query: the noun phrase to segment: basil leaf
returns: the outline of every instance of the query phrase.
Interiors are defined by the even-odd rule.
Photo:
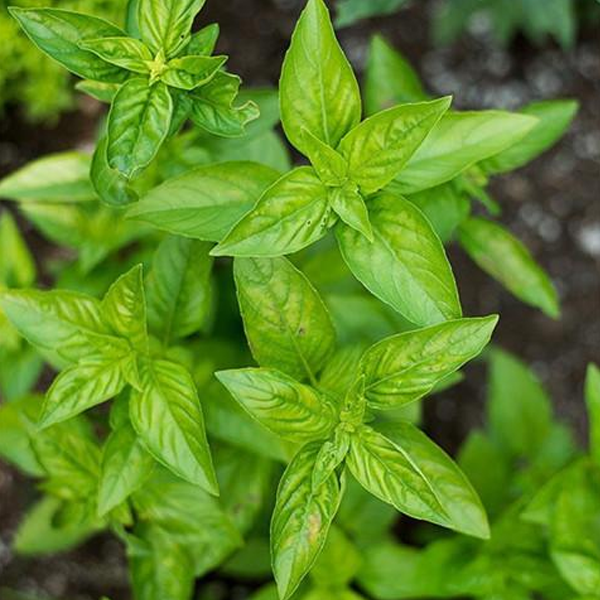
[[[0,436],[2,440],[0,447],[0,456],[2,460],[15,466],[26,474],[33,477],[41,477],[44,473],[34,453],[30,438],[31,428],[31,423],[37,419],[41,400],[38,396],[28,395],[8,402],[4,401],[0,407]]]
[[[378,191],[392,181],[402,170],[408,161],[449,107],[451,100],[449,96],[428,102],[401,105],[378,113],[368,118],[352,129],[340,142],[339,151],[347,160],[349,165],[348,170],[352,179],[365,195]]]
[[[564,484],[555,500],[550,536],[550,549],[552,559],[563,578],[580,594],[595,595],[600,584],[600,529],[597,517],[600,510],[600,477],[597,467],[583,460],[566,474]]]
[[[348,165],[345,159],[335,150],[320,140],[308,130],[304,128],[303,132],[305,140],[306,153],[319,177],[324,184],[334,186],[342,185],[347,180],[348,170]]]
[[[421,519],[477,537],[489,538],[489,529],[485,513],[476,494],[461,471],[445,453],[416,428],[406,421],[382,426],[384,435],[364,425],[352,439],[347,464],[351,472],[363,487],[378,498],[394,506],[400,511],[414,518]]]
[[[78,81],[75,85],[75,89],[84,93],[92,97],[101,102],[110,104],[113,100],[120,86],[118,83],[107,83],[86,79],[87,80]]]
[[[79,47],[95,54],[108,63],[113,64],[124,69],[138,73],[145,74],[150,72],[150,68],[148,64],[153,58],[147,46],[141,41],[131,37],[104,37],[96,39],[86,39],[79,42]]]
[[[486,173],[504,173],[518,168],[528,163],[550,147],[562,137],[574,118],[579,106],[577,100],[551,100],[531,103],[520,110],[522,114],[537,118],[537,123],[518,143],[513,145],[491,158],[483,162],[481,166]]]
[[[193,90],[190,95],[192,103],[190,117],[194,124],[211,134],[228,138],[235,138],[245,135],[245,126],[259,117],[259,109],[253,101],[248,101],[239,106],[233,104],[237,96],[241,81],[238,76],[222,72],[218,72],[209,82]]]
[[[63,152],[46,156],[29,163],[6,177],[0,181],[0,197],[26,202],[80,202],[94,199],[94,192],[89,182],[90,159],[88,155],[78,152]]]
[[[133,493],[138,490],[151,474],[154,464],[154,460],[146,450],[130,424],[126,423],[111,433],[108,437],[104,445],[98,494],[98,516],[103,516],[123,502]]]
[[[246,368],[233,370],[219,371],[214,374],[244,409],[255,419],[270,431],[290,441],[302,443],[316,439],[327,437],[336,423],[335,409],[328,399],[318,393],[312,388],[298,382],[287,375],[273,369],[257,368]]]
[[[283,176],[264,192],[255,207],[240,220],[212,252],[216,256],[229,255],[233,256],[272,257],[295,252],[321,239],[327,232],[331,219],[331,211],[327,198],[327,189],[311,167],[299,167]]]
[[[207,429],[211,435],[219,440],[262,457],[268,458],[285,464],[289,458],[289,444],[248,416],[247,412],[228,394],[224,394],[221,386],[216,380],[213,385],[203,392],[203,402],[206,418]]]
[[[330,203],[333,210],[341,219],[346,225],[362,234],[370,242],[374,241],[372,229],[369,218],[368,210],[363,198],[354,185],[345,185],[347,186],[330,189]]]
[[[205,0],[139,0],[137,18],[140,33],[144,42],[156,53],[162,50],[167,58],[175,55],[190,42],[190,31],[195,17],[204,5]]]
[[[102,19],[66,10],[50,8],[30,9],[10,7],[9,12],[19,23],[27,35],[38,48],[75,74],[83,78],[113,83],[123,82],[128,76],[127,71],[106,62],[91,52],[80,48],[78,44],[84,40],[126,35],[122,30]]]
[[[134,348],[142,352],[146,352],[148,347],[146,324],[146,308],[144,294],[142,271],[142,265],[137,265],[120,277],[111,285],[102,302],[101,309],[103,318],[115,333],[129,340]]]
[[[332,437],[324,442],[320,448],[315,461],[315,467],[312,474],[311,483],[313,492],[316,492],[335,472],[344,461],[349,450],[350,444],[350,433],[337,426]]]
[[[167,63],[166,70],[162,73],[160,77],[163,82],[170,86],[189,91],[210,81],[217,73],[227,60],[227,56],[185,56],[185,57],[173,59]]]
[[[147,539],[142,540],[130,537],[127,544],[127,553],[132,587],[136,597],[146,600],[187,600],[192,596],[194,583],[193,568],[193,562],[188,549],[170,540],[168,534],[159,529],[155,528]]]
[[[158,82],[150,86],[146,79],[133,78],[124,83],[115,96],[108,118],[108,133],[107,156],[110,167],[118,170],[128,177],[132,177],[152,161],[166,137],[169,129],[173,107],[173,103],[167,87],[164,83]]]
[[[93,535],[99,528],[97,523],[84,522],[58,523],[58,515],[65,505],[60,499],[50,496],[44,496],[27,511],[14,536],[12,547],[15,553],[22,556],[33,556],[48,555],[71,550]]]
[[[595,364],[590,363],[587,368],[585,383],[585,396],[589,422],[589,436],[590,454],[596,463],[600,465],[600,370]]]
[[[384,15],[390,15],[401,7],[407,0],[372,0],[367,2],[364,0],[340,0],[337,5],[337,17],[335,23],[337,29],[349,26],[361,20]]]
[[[449,242],[454,236],[456,229],[471,213],[471,204],[467,196],[459,190],[452,181],[439,186],[433,187],[411,195],[406,198],[418,207],[424,214],[443,243]]]
[[[397,51],[380,35],[374,35],[371,40],[367,62],[364,89],[365,110],[368,116],[402,103],[427,101],[428,97],[417,74],[405,58]]]
[[[273,512],[270,535],[273,570],[281,600],[287,600],[295,591],[303,579],[310,570],[321,552],[326,541],[330,525],[339,507],[342,492],[336,475],[331,475],[317,491],[312,491],[311,480],[319,445],[315,443],[306,446],[298,452],[283,474],[278,488],[276,504]]]
[[[222,494],[222,506],[240,532],[245,534],[250,532],[258,516],[259,512],[267,500],[267,493],[271,492],[271,480],[273,473],[272,462],[253,453],[230,446],[224,446],[218,451],[216,456],[217,474]]]
[[[472,259],[486,272],[497,280],[510,292],[525,303],[540,309],[551,318],[559,318],[560,310],[557,294],[549,277],[535,261],[525,246],[509,232],[500,225],[482,218],[470,218],[462,223],[459,229],[459,242]]]
[[[214,51],[220,32],[220,27],[218,23],[213,23],[204,27],[198,31],[192,34],[189,44],[185,49],[185,53],[189,55],[210,56]]]
[[[461,317],[461,308],[453,275],[441,242],[421,212],[411,203],[399,196],[387,193],[380,193],[369,200],[369,213],[374,239],[372,244],[362,235],[346,227],[336,227],[336,234],[343,258],[356,278],[372,293],[417,325],[426,325]]]
[[[322,552],[311,571],[311,578],[318,588],[329,588],[333,594],[351,584],[352,580],[356,577],[362,562],[361,554],[355,545],[340,527],[333,526],[330,530],[328,538]],[[360,597],[352,595],[348,590],[348,595],[342,596],[343,600],[352,600]],[[335,600],[334,596],[324,596]]]
[[[88,409],[114,397],[121,392],[127,382],[125,372],[132,368],[133,358],[129,355],[124,356],[106,357],[85,360],[65,370],[55,379],[45,398],[39,421],[40,428],[46,428],[58,422],[66,420]]]
[[[370,347],[363,356],[360,363],[360,370],[365,376],[365,395],[370,406],[380,410],[397,408],[414,401],[429,393],[435,385],[481,352],[489,340],[498,320],[497,315],[480,318],[468,318],[445,322],[434,326],[404,333],[389,337]]]
[[[0,263],[0,290],[4,287],[26,287],[32,285],[36,278],[36,265],[13,217],[10,212],[6,211],[0,213],[0,255],[3,259]],[[0,321],[4,318],[0,315]]]
[[[0,292],[0,305],[13,324],[25,338],[44,352],[55,353],[67,362],[76,362],[96,353],[98,346],[108,340],[111,333],[109,328],[102,321],[99,302],[92,298],[75,292],[57,291],[44,292],[35,290],[11,291]]]
[[[142,391],[132,390],[130,404],[130,416],[133,427],[141,438],[149,452],[159,461],[180,477],[201,487],[212,495],[218,495],[218,486],[206,437],[202,412],[193,380],[188,371],[179,364],[163,360],[154,360],[147,365],[142,374]]]
[[[539,381],[527,367],[515,357],[499,349],[494,349],[490,355],[490,374],[488,406],[488,420],[491,437],[506,454],[516,457],[535,459],[550,432],[552,421],[552,411],[550,399]]]
[[[169,236],[159,245],[154,256],[153,265],[146,282],[148,321],[151,329],[167,348],[171,340],[188,336],[202,329],[210,316],[213,305],[213,294],[211,277],[213,260],[209,255],[210,244],[173,236]]]
[[[274,368],[298,379],[307,378],[314,383],[316,373],[320,371],[331,355],[335,346],[335,331],[328,312],[317,292],[305,276],[285,258],[267,259],[238,259],[234,263],[234,273],[240,310],[247,339],[254,357],[261,366]]]
[[[93,156],[90,173],[90,178],[95,191],[101,200],[109,206],[120,207],[137,201],[137,195],[135,191],[129,187],[129,179],[118,170],[111,168],[108,163],[107,152],[108,140],[105,135],[99,141]]]
[[[89,426],[77,419],[56,425],[32,436],[32,443],[37,457],[47,476],[42,488],[47,492],[68,501],[84,501],[93,506],[95,516],[95,503],[100,466],[101,455],[99,446],[93,436],[89,431]]]
[[[445,114],[431,131],[424,142],[411,157],[402,171],[394,182],[394,189],[401,193],[414,193],[449,181],[469,167],[518,143],[536,126],[537,120],[533,117],[510,112],[489,110],[490,111],[456,112]]]
[[[283,64],[280,83],[280,104],[282,125],[288,139],[302,154],[307,154],[304,129],[329,146],[335,148],[344,135],[360,121],[361,113],[360,91],[352,69],[336,39],[327,8],[322,0],[309,0],[297,23],[290,46]]]
[[[165,469],[156,469],[155,474],[132,498],[138,520],[135,534],[150,542],[157,540],[163,540],[176,545],[185,550],[191,562],[186,565],[185,573],[195,576],[201,576],[214,569],[241,544],[240,536],[230,519],[216,500],[199,487],[175,478]]]
[[[257,163],[245,162],[229,162],[197,168],[169,180],[154,188],[129,210],[128,216],[151,224],[160,229],[185,236],[208,241],[219,241],[244,214],[250,210],[263,191],[277,179],[278,173],[270,168]]]

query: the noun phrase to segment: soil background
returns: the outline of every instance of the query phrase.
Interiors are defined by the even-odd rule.
[[[494,180],[490,191],[503,208],[502,222],[517,234],[551,275],[560,293],[563,317],[555,322],[516,300],[470,262],[458,248],[450,248],[450,258],[457,278],[466,315],[499,312],[502,316],[494,341],[531,363],[549,390],[559,416],[574,427],[581,441],[585,442],[586,419],[582,397],[584,372],[588,361],[600,362],[600,36],[597,29],[582,27],[575,47],[567,53],[551,42],[540,48],[532,47],[524,38],[518,38],[505,50],[494,42],[485,21],[477,22],[455,45],[435,49],[430,39],[431,17],[436,1],[414,1],[393,16],[367,20],[339,32],[340,40],[357,71],[362,73],[370,36],[379,31],[412,61],[432,95],[453,94],[456,108],[515,108],[533,100],[571,97],[580,101],[580,110],[569,132],[558,145],[527,167]],[[27,600],[48,597],[63,600],[96,600],[104,594],[115,600],[129,599],[123,553],[119,544],[108,537],[96,538],[75,552],[46,559],[26,560],[13,557],[8,546],[18,521],[35,496],[34,486],[13,470],[0,464],[0,600]],[[293,26],[303,3],[299,0],[209,0],[198,24],[216,21],[222,26],[218,51],[230,55],[229,68],[243,77],[246,85],[275,85]],[[90,143],[100,114],[98,106],[81,97],[77,111],[64,115],[54,128],[31,126],[20,118],[19,107],[11,107],[0,122],[0,176],[41,155]],[[468,367],[464,383],[426,402],[425,429],[448,451],[454,452],[469,430],[484,424],[485,373],[481,364]],[[246,598],[247,589],[213,581],[200,584],[212,588],[210,599],[234,600]],[[57,251],[23,222],[24,230],[37,258]],[[33,595],[13,596],[5,588],[22,590]]]

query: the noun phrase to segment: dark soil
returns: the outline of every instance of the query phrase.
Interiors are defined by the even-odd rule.
[[[582,392],[584,374],[587,362],[600,360],[600,38],[594,30],[583,31],[575,48],[566,54],[551,43],[539,50],[519,38],[507,51],[497,48],[482,27],[448,49],[434,49],[429,41],[429,16],[433,1],[416,2],[395,16],[372,20],[342,31],[340,38],[357,70],[362,70],[370,35],[379,30],[414,62],[432,94],[453,94],[459,108],[517,107],[532,100],[561,97],[577,97],[582,107],[570,132],[554,149],[527,167],[493,182],[492,192],[503,208],[502,221],[523,240],[551,275],[559,289],[563,309],[562,318],[555,322],[516,300],[473,265],[457,247],[449,250],[467,315],[498,312],[503,316],[494,340],[532,365],[548,388],[560,417],[574,426],[583,441],[586,423]],[[11,600],[1,586],[32,592],[42,592],[62,600],[96,600],[105,593],[115,600],[128,599],[125,570],[120,545],[104,536],[67,555],[35,560],[14,559],[9,550],[10,539],[22,513],[35,496],[35,489],[13,470],[0,466],[0,600]],[[221,25],[220,51],[231,54],[230,67],[252,85],[276,84],[283,55],[302,1],[298,0],[230,0],[223,2],[211,1],[203,13],[203,22],[218,21]],[[98,114],[96,106],[82,102],[79,112],[65,116],[53,130],[27,126],[13,109],[0,125],[0,175],[40,155],[87,143],[93,134]],[[484,424],[484,371],[480,364],[468,368],[466,382],[427,402],[426,428],[440,444],[453,452],[471,428]],[[28,240],[40,258],[53,250],[27,227]],[[222,598],[233,598],[231,591]]]

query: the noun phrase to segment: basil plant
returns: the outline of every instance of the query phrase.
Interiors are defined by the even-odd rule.
[[[240,79],[224,70],[226,57],[214,54],[218,25],[190,32],[203,0],[129,1],[124,30],[100,19],[58,9],[11,9],[32,42],[80,78],[78,88],[111,105],[92,156],[77,150],[36,159],[0,181],[0,192],[59,252],[33,258],[10,210],[0,215],[0,456],[37,481],[42,495],[24,517],[12,545],[19,555],[64,552],[101,531],[111,531],[126,547],[133,596],[138,600],[191,600],[203,575],[265,583],[254,599],[311,600],[389,598],[358,565],[385,541],[392,543],[394,528],[416,519],[428,531],[453,530],[460,543],[479,548],[495,532],[496,507],[466,460],[459,465],[419,429],[423,400],[459,382],[490,341],[499,316],[464,316],[455,279],[443,245],[456,237],[471,256],[521,299],[556,317],[559,304],[549,279],[512,235],[492,220],[470,215],[472,198],[496,210],[484,187],[489,176],[524,163],[557,140],[574,114],[573,102],[548,103],[521,111],[453,111],[450,97],[430,99],[404,59],[379,38],[374,39],[363,93],[338,42],[324,0],[309,0],[298,20],[282,68],[279,88],[238,91]],[[497,402],[499,434],[507,445],[534,443]],[[301,158],[295,167],[276,126]],[[44,387],[41,373],[52,374],[52,384]],[[366,596],[349,588],[354,578]],[[52,290],[35,285],[52,280]]]

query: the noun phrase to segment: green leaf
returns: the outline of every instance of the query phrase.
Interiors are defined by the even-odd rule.
[[[358,578],[360,586],[373,597],[382,600],[395,600],[406,598],[434,598],[455,597],[463,591],[455,581],[472,559],[471,553],[465,543],[470,541],[458,536],[454,536],[447,539],[438,539],[429,543],[423,548],[418,548],[383,539],[369,545],[362,556],[363,562]],[[494,578],[494,570],[488,568],[480,579],[475,579],[475,586],[481,580],[485,582]],[[525,600],[519,597],[498,596],[486,596],[490,600]],[[481,586],[474,589],[480,598]],[[474,590],[468,589],[469,596]]]
[[[257,163],[245,162],[229,162],[196,168],[173,178],[154,188],[129,210],[128,217],[149,223],[158,228],[177,234],[208,241],[218,241],[223,238],[235,223],[252,208],[264,190],[278,178],[277,172],[270,168]]]
[[[185,54],[192,55],[208,56],[212,54],[215,48],[220,32],[220,28],[218,23],[213,23],[204,27],[198,31],[192,34],[189,44],[185,49]]]
[[[150,86],[147,80],[142,78],[133,78],[124,83],[115,96],[108,118],[108,132],[107,155],[109,166],[118,170],[128,177],[132,177],[152,161],[167,136],[173,109],[173,103],[167,87],[164,83],[158,82]]]
[[[513,464],[509,458],[487,434],[473,429],[461,447],[457,458],[457,462],[479,495],[486,509],[492,518],[497,516],[507,505],[511,488]]]
[[[287,463],[290,454],[289,450],[290,444],[283,441],[280,437],[266,429],[255,420],[251,418],[241,405],[230,395],[223,392],[223,387],[215,380],[213,385],[203,391],[203,406],[205,410],[207,429],[214,438],[256,455],[283,463]]]
[[[315,170],[323,183],[329,186],[342,186],[347,179],[348,171],[348,165],[345,159],[335,150],[323,142],[308,130],[304,129],[303,131],[306,153]]]
[[[212,252],[213,255],[250,256],[254,257],[263,256],[272,257],[295,252],[319,240],[326,234],[331,222],[331,211],[327,197],[327,189],[312,168],[300,167],[284,175],[263,193],[255,207],[240,220]]]
[[[467,196],[452,182],[438,186],[427,189],[407,197],[409,201],[416,205],[424,214],[443,243],[446,243],[453,239],[457,227],[471,214],[471,204]]]
[[[147,600],[188,600],[193,592],[193,562],[188,549],[171,541],[164,531],[153,529],[153,535],[149,535],[148,539],[140,540],[132,537],[128,540],[127,551],[131,582],[135,597]]]
[[[135,266],[113,283],[106,294],[101,304],[102,317],[116,334],[129,340],[133,348],[141,352],[147,352],[148,343],[146,325],[146,307],[144,294],[142,264]]]
[[[131,37],[116,37],[106,37],[95,39],[84,39],[79,42],[79,47],[95,54],[108,63],[113,64],[124,69],[138,73],[145,74],[151,72],[147,62],[151,62],[153,57],[145,44],[139,40]]]
[[[179,364],[163,360],[153,360],[146,368],[142,375],[142,391],[133,390],[130,402],[130,418],[134,428],[154,457],[180,477],[203,488],[211,494],[218,495],[218,488],[204,426],[204,421],[194,382],[186,369]]]
[[[34,347],[24,343],[19,350],[14,352],[7,351],[3,353],[0,348],[0,355],[4,354],[0,363],[0,394],[6,402],[12,402],[25,396],[34,389],[44,367],[44,361]],[[18,337],[18,334],[12,325],[5,319],[4,315],[0,315],[0,333],[3,337],[3,342],[9,343],[13,333]]]
[[[247,339],[254,357],[261,366],[274,368],[298,379],[307,378],[314,383],[316,373],[322,369],[335,348],[335,331],[326,307],[316,291],[306,277],[285,258],[267,259],[251,259],[239,258],[234,261],[234,273],[240,310]]]
[[[147,452],[131,425],[127,422],[109,435],[104,445],[98,493],[98,516],[103,516],[123,502],[133,493],[139,489],[151,474],[154,463],[152,456]]]
[[[110,104],[113,100],[121,84],[113,83],[107,83],[86,79],[87,80],[78,81],[75,85],[75,89],[84,93],[92,97],[101,102],[108,103]]]
[[[360,121],[361,113],[360,91],[352,69],[337,41],[324,0],[309,0],[297,23],[282,69],[280,84],[280,104],[282,125],[288,139],[300,152],[307,154],[304,129],[332,148],[336,148],[342,137]]]
[[[372,229],[369,218],[368,209],[361,194],[359,193],[355,184],[348,184],[343,187],[339,187],[331,189],[329,194],[329,198],[332,209],[341,219],[346,225],[362,234],[370,242],[374,241]]]
[[[231,520],[216,500],[199,487],[176,478],[164,469],[156,469],[155,474],[132,498],[138,524],[134,533],[148,542],[166,541],[185,550],[192,562],[186,565],[185,574],[196,576],[201,576],[220,565],[227,556],[241,544],[240,537]],[[164,595],[156,599],[164,600]]]
[[[204,5],[205,0],[139,0],[137,18],[139,29],[143,40],[155,53],[162,50],[167,58],[176,54],[190,42],[190,31],[195,17]]]
[[[326,397],[316,392],[313,388],[298,382],[284,373],[272,369],[256,368],[246,368],[222,371],[218,371],[215,375],[231,394],[250,415],[270,431],[292,442],[304,443],[316,439],[325,439],[337,422],[335,408]]]
[[[158,247],[154,256],[153,265],[146,282],[148,321],[152,331],[167,347],[171,340],[185,337],[202,329],[210,316],[213,304],[213,293],[211,276],[213,260],[208,253],[211,246],[206,243],[168,235]]]
[[[374,35],[371,40],[366,69],[364,92],[365,109],[368,116],[402,103],[427,101],[428,97],[417,74],[404,57],[396,50],[380,35]]]
[[[390,15],[401,7],[407,0],[339,0],[337,7],[337,16],[335,24],[337,28],[342,28],[353,24],[363,19],[379,16]]]
[[[88,155],[78,152],[64,152],[49,155],[28,163],[23,167],[4,178],[0,183],[0,197],[26,202],[77,202],[90,200],[94,199],[94,192],[89,181],[90,160]]]
[[[135,371],[134,357],[129,354],[86,359],[62,372],[54,381],[45,398],[39,421],[39,427],[45,428],[70,418],[92,407],[102,403],[118,395],[123,389],[127,382],[126,373],[133,368]]]
[[[322,444],[317,455],[311,481],[313,492],[317,491],[343,463],[349,450],[350,444],[350,434],[345,430],[338,426],[331,437]]]
[[[32,285],[36,278],[36,265],[11,213],[4,210],[0,215],[0,255],[3,259],[0,263],[0,288],[5,287],[26,287]]]
[[[453,275],[442,245],[426,219],[414,205],[401,197],[387,193],[381,193],[369,200],[369,213],[374,239],[372,244],[362,235],[347,227],[336,227],[336,234],[342,255],[355,277],[372,293],[417,325],[427,325],[461,317],[461,308]]]
[[[188,91],[207,83],[214,77],[227,60],[227,56],[185,56],[185,57],[173,59],[167,63],[166,69],[160,76],[161,80],[168,85],[177,88]]]
[[[488,343],[498,320],[497,315],[480,318],[468,318],[445,322],[431,327],[415,330],[389,337],[370,347],[362,357],[360,365],[361,372],[365,375],[365,395],[370,406],[380,410],[397,408],[421,398],[430,392],[436,384],[478,355]]]
[[[211,134],[228,138],[236,138],[245,135],[245,126],[259,117],[259,109],[253,101],[248,101],[238,106],[234,106],[234,102],[237,96],[241,81],[238,76],[223,72],[219,72],[206,84],[193,90],[189,96],[192,102],[190,117],[194,124]]]
[[[41,397],[30,395],[8,402],[4,401],[0,406],[0,438],[2,442],[0,446],[0,457],[5,461],[15,466],[26,474],[38,478],[44,474],[33,450],[30,437],[32,423],[36,421],[41,403]]]
[[[485,513],[477,496],[464,475],[452,460],[420,431],[406,421],[381,426],[384,434],[365,426],[353,437],[347,463],[354,477],[371,493],[380,499],[394,506],[400,511],[412,517],[429,521],[476,537],[489,538],[489,529]]]
[[[522,108],[520,113],[539,119],[535,125],[518,143],[513,145],[491,158],[483,162],[481,166],[486,173],[502,173],[514,170],[526,164],[551,147],[563,136],[571,123],[579,107],[579,103],[575,100],[550,100],[548,101],[534,102]]]
[[[333,588],[332,594],[350,584],[357,574],[361,563],[361,556],[358,549],[339,527],[332,526],[327,541],[311,572],[311,578],[316,584],[318,588]],[[337,594],[330,599],[338,598]],[[348,600],[352,598],[348,594]]]
[[[537,455],[550,431],[552,420],[550,399],[540,383],[526,365],[513,356],[499,349],[494,349],[490,355],[490,375],[488,407],[488,421],[491,436],[501,448],[510,455],[532,459]]]
[[[94,299],[76,292],[27,290],[21,291],[13,290],[0,293],[0,305],[13,324],[25,338],[44,352],[55,353],[68,362],[75,362],[97,354],[99,347],[111,342],[111,331],[104,323],[100,315],[100,303]]]
[[[294,592],[314,564],[325,544],[331,523],[339,507],[341,496],[341,489],[336,475],[331,475],[317,491],[312,491],[311,480],[319,445],[311,444],[301,449],[291,462],[283,475],[278,488],[276,502],[271,523],[271,549],[273,569],[281,600],[287,600]]]
[[[600,465],[600,370],[594,363],[589,363],[587,369],[585,383],[585,395],[589,424],[589,440],[590,454],[596,463]]]
[[[99,197],[105,204],[115,207],[121,207],[135,202],[138,198],[136,192],[129,187],[129,179],[118,170],[109,167],[107,153],[108,139],[105,135],[99,141],[93,156],[90,173],[90,178],[95,191]]]
[[[472,259],[486,272],[501,283],[505,288],[522,301],[540,309],[547,315],[553,318],[559,318],[560,309],[556,291],[550,279],[543,269],[536,263],[525,246],[501,225],[481,218],[470,218],[462,223],[459,229],[459,242]]]
[[[10,7],[9,12],[18,22],[32,42],[40,49],[73,73],[83,78],[116,83],[124,81],[128,76],[127,71],[106,62],[91,52],[80,48],[78,44],[84,40],[126,35],[122,30],[102,19],[66,10],[50,8],[30,9]]]
[[[70,502],[85,503],[90,509],[88,516],[95,518],[96,512],[95,505],[101,458],[100,448],[94,436],[90,432],[89,424],[79,417],[44,430],[32,436],[32,443],[37,457],[47,476],[42,485],[43,489],[49,493]]]
[[[596,466],[582,460],[576,467],[568,472],[554,504],[554,512],[551,525],[550,546],[551,556],[562,577],[580,594],[597,595],[600,583],[600,525],[598,521],[598,515],[600,511],[600,475]]]
[[[401,105],[378,113],[366,119],[344,136],[339,145],[339,152],[348,160],[350,177],[358,184],[363,194],[370,194],[380,190],[394,179],[401,171],[451,104],[451,97],[445,97],[429,102]]]
[[[454,112],[445,114],[420,146],[408,161],[394,183],[394,189],[401,193],[408,194],[436,186],[451,180],[467,168],[516,144],[536,126],[537,120],[533,117],[504,111],[490,110],[488,111]]]
[[[69,550],[82,543],[87,538],[94,534],[98,528],[97,524],[88,522],[60,524],[56,523],[58,514],[63,508],[63,503],[57,498],[46,496],[27,511],[16,532],[12,545],[13,549],[18,555],[29,556],[50,555]]]
[[[246,534],[250,532],[258,516],[259,512],[271,494],[271,485],[273,472],[271,460],[232,446],[222,446],[216,454],[217,475],[222,493],[222,506],[240,532]]]

